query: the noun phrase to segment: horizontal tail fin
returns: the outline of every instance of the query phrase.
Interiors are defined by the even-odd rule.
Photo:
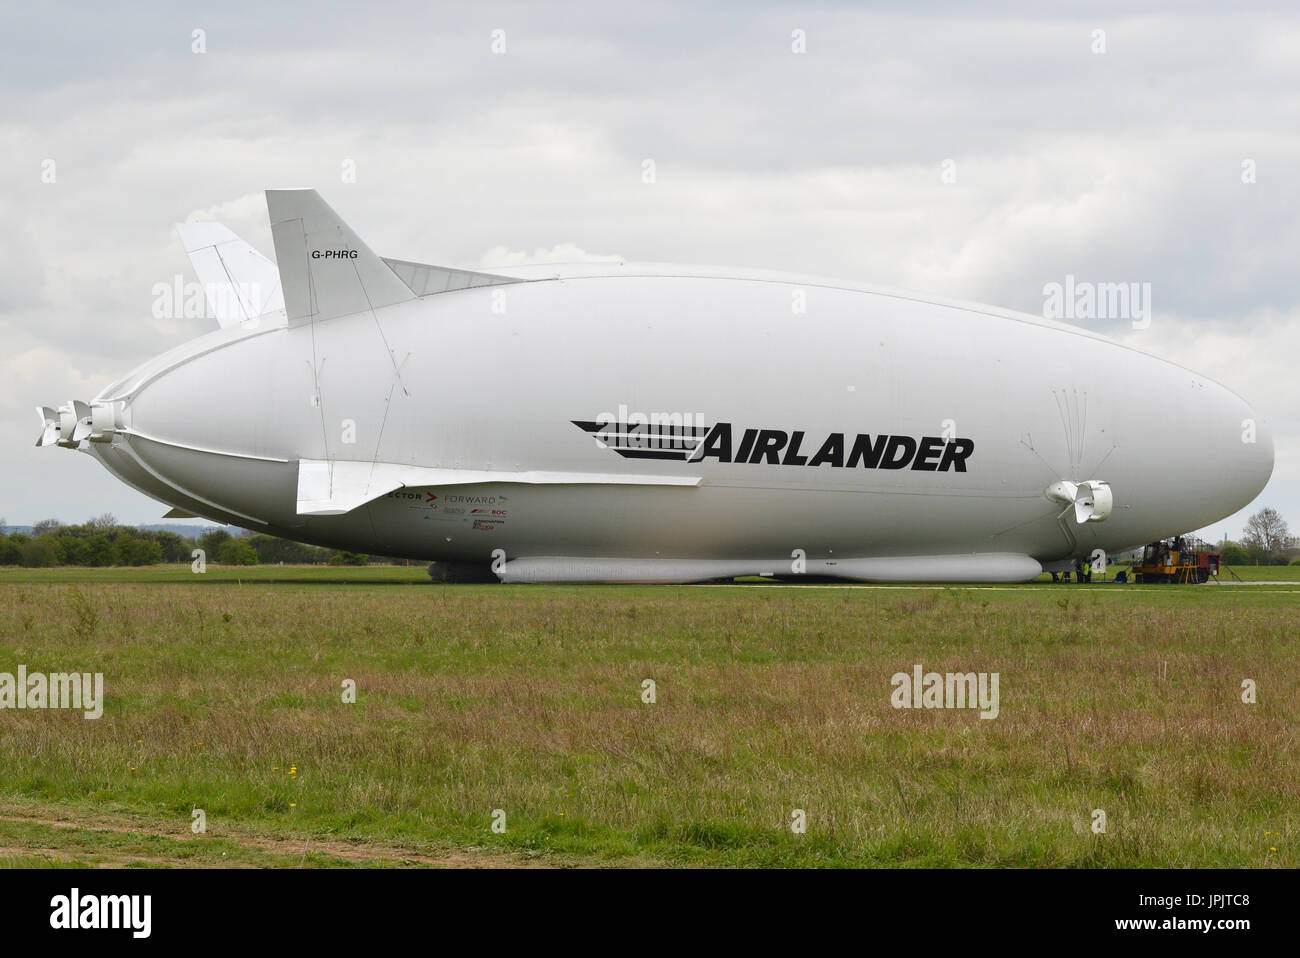
[[[299,515],[323,516],[344,514],[399,488],[423,488],[501,483],[516,483],[530,485],[641,485],[694,487],[701,482],[701,477],[536,471],[512,472],[413,466],[399,463],[330,460],[300,460],[298,466],[297,511]]]
[[[441,293],[481,287],[527,282],[520,278],[385,258],[385,262],[404,283],[417,295],[422,297]]]

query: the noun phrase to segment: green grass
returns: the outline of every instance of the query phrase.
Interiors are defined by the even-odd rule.
[[[1236,566],[1230,567],[1231,572],[1243,580],[1252,581],[1287,582],[1300,582],[1300,565],[1288,565],[1286,566]],[[1233,581],[1232,576],[1226,571],[1221,571],[1221,577],[1226,581]]]
[[[137,567],[59,567],[44,569],[0,566],[0,585],[29,583],[46,585],[69,584],[183,584],[203,587],[251,584],[295,585],[302,584],[365,585],[385,584],[430,585],[430,580],[423,566],[397,566],[389,565],[341,566],[316,565],[286,566],[273,565],[227,566],[211,563],[203,575],[193,573],[188,564],[165,564]]]
[[[1300,589],[1099,585],[974,588],[773,586],[623,587],[431,586],[421,567],[212,567],[201,577],[184,568],[0,571],[0,671],[103,671],[107,706],[97,722],[63,711],[0,711],[0,864],[288,865],[595,864],[901,866],[1289,866],[1300,864],[1292,839],[1300,822]],[[985,722],[972,711],[891,709],[890,676],[916,663],[929,670],[1000,672],[1001,716]],[[805,809],[809,830],[796,837],[787,826],[793,809]],[[1241,703],[1242,679],[1258,683],[1258,705]],[[206,812],[207,834],[190,833],[192,808]],[[1107,833],[1091,833],[1091,811],[1106,810]],[[342,680],[357,682],[357,704],[341,702]],[[644,678],[657,682],[657,703],[640,701]],[[490,830],[493,809],[505,810],[505,834]]]

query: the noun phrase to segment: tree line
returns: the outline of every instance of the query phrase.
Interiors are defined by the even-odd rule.
[[[202,550],[206,562],[224,565],[297,564],[361,565],[374,561],[404,563],[408,560],[384,558],[305,544],[247,530],[236,536],[219,527],[197,537],[187,537],[171,531],[142,529],[118,524],[112,515],[105,514],[82,523],[65,525],[52,518],[36,523],[29,533],[19,532],[6,533],[5,521],[0,518],[0,565],[32,567],[79,566],[141,566],[165,563],[192,563],[195,549]]]

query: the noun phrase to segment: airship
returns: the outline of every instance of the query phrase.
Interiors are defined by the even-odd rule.
[[[120,480],[169,507],[169,517],[198,517],[321,546],[426,561],[438,581],[571,582],[701,582],[753,576],[881,581],[1013,582],[1213,523],[1250,503],[1272,475],[1274,452],[1266,422],[1236,393],[1203,375],[1080,327],[1003,309],[809,276],[738,269],[611,262],[468,270],[387,258],[375,254],[314,190],[267,190],[275,263],[217,222],[186,223],[177,228],[219,328],[141,365],[92,399],[39,408],[42,444],[89,453]]]

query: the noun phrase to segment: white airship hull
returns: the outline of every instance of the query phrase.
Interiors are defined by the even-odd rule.
[[[1265,425],[1237,394],[1193,372],[1082,330],[1005,311],[805,278],[617,264],[549,278],[545,270],[523,270],[501,282],[424,295],[331,318],[293,316],[298,297],[286,283],[288,311],[233,325],[149,363],[91,403],[113,427],[81,445],[129,484],[184,511],[299,540],[365,552],[468,564],[508,581],[691,581],[754,574],[952,581],[1015,581],[1034,577],[1043,563],[1119,549],[1206,525],[1250,503],[1272,474],[1273,450]],[[1075,509],[1068,497],[1090,479],[1098,496]]]

